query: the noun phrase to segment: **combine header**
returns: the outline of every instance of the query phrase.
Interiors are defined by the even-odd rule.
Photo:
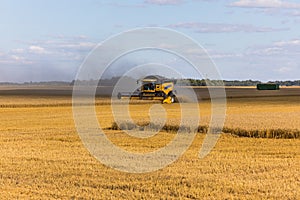
[[[163,104],[164,103],[170,104],[175,102],[176,98],[174,89],[174,85],[176,82],[176,80],[168,79],[164,77],[157,75],[150,75],[152,76],[148,76],[141,80],[138,80],[142,82],[140,89],[139,89],[132,93],[118,93],[118,97],[119,99],[124,98],[131,98],[154,100],[161,100]]]

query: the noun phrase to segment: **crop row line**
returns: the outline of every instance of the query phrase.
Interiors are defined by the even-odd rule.
[[[222,132],[225,133],[235,135],[240,137],[263,138],[269,138],[296,139],[300,139],[300,130],[294,129],[256,129],[258,130],[252,129],[248,129],[250,130],[239,128],[235,128],[223,127]],[[185,126],[165,124],[163,127],[157,124],[151,123],[140,123],[136,124],[131,122],[122,122],[118,124],[114,121],[109,129],[114,130],[132,130],[143,131],[145,130],[160,131],[160,130],[172,133],[178,132],[185,132],[189,133],[193,132],[189,126]],[[197,133],[202,133],[207,134],[209,130],[209,127],[205,125],[199,125],[197,128]]]

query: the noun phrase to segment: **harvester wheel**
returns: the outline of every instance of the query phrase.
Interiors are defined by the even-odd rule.
[[[172,103],[176,102],[176,95],[172,92],[171,92],[167,95],[171,97],[171,101]]]
[[[163,101],[162,103],[165,104],[171,104],[172,102],[172,97],[171,96],[167,96]]]
[[[175,97],[173,96],[171,96],[171,102],[174,103],[175,101]]]
[[[164,98],[163,103],[171,104],[175,102],[176,101],[176,97],[171,91],[168,95],[164,95]]]

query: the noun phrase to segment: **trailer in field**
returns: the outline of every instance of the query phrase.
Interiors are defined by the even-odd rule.
[[[280,89],[279,84],[273,84],[269,83],[267,84],[257,84],[257,90],[279,90]]]

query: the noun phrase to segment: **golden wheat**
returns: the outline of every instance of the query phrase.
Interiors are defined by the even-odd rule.
[[[140,174],[123,173],[107,167],[96,160],[84,147],[76,132],[70,104],[70,98],[38,98],[3,96],[0,99],[0,105],[13,105],[0,108],[0,190],[2,199],[300,199],[300,174],[299,170],[300,162],[300,140],[288,139],[270,139],[235,137],[229,134],[223,134],[212,152],[202,160],[197,157],[205,135],[198,133],[192,145],[179,160],[167,167],[152,173]],[[230,131],[237,130],[258,130],[300,129],[299,117],[300,113],[299,97],[274,97],[254,99],[229,99],[225,125]],[[105,132],[111,141],[125,150],[136,152],[150,152],[162,147],[169,143],[175,137],[173,133],[163,132],[148,139],[133,138],[119,130],[107,130],[114,121],[109,104],[98,104],[96,109],[101,127],[106,128]],[[134,122],[148,124],[150,120],[147,111],[152,104],[132,104],[130,108]],[[163,105],[166,110],[169,119],[167,123],[172,127],[177,124],[180,117],[179,104]],[[211,106],[209,101],[203,101],[199,103],[201,110],[201,126],[208,127]],[[46,106],[34,107],[28,106],[13,107],[17,104],[28,105],[58,105],[53,107]]]

